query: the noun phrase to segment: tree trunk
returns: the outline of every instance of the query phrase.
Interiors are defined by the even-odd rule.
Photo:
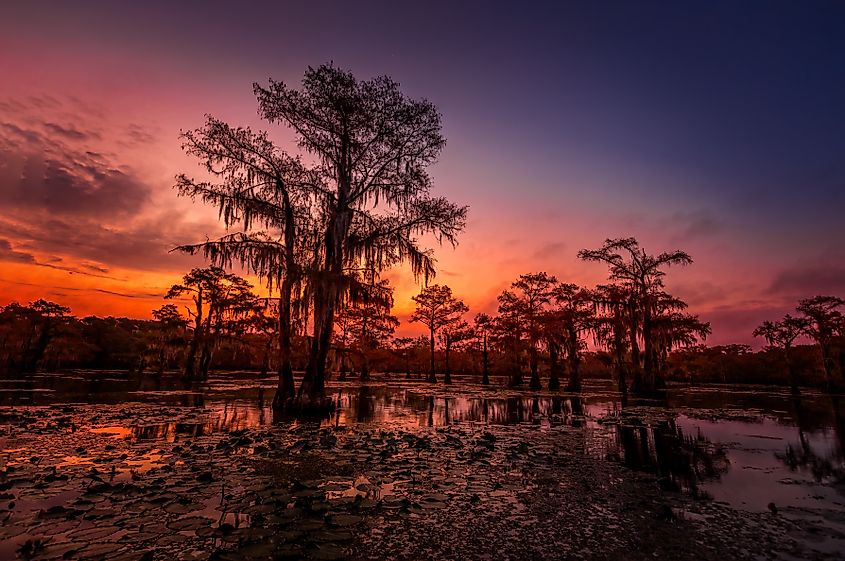
[[[624,336],[621,329],[614,328],[614,349],[616,368],[618,391],[623,397],[623,399],[627,398],[628,391],[626,378],[627,372],[625,361],[623,340]]]
[[[352,218],[352,211],[346,207],[346,195],[349,191],[349,183],[347,178],[339,184],[338,203],[338,210],[332,218],[326,233],[325,247],[326,251],[325,261],[327,276],[318,280],[314,293],[314,334],[305,373],[296,398],[298,412],[320,414],[331,409],[331,402],[325,398],[325,376],[326,362],[331,342],[335,310],[340,294],[340,286],[343,273],[343,242],[347,237]]]
[[[340,362],[340,374],[338,380],[341,381],[346,381],[348,373],[348,367],[346,359],[347,359],[347,354],[345,348],[341,351]]]
[[[483,336],[482,375],[482,385],[490,385],[489,372],[489,360],[488,347],[487,336],[486,332]]]
[[[637,392],[643,384],[643,377],[640,358],[640,351],[638,339],[638,327],[639,323],[637,317],[636,308],[633,302],[629,302],[628,307],[629,318],[628,327],[628,335],[631,351],[631,364],[633,372],[632,391]]]
[[[574,341],[570,341],[570,347],[568,351],[569,373],[569,381],[566,390],[570,392],[581,392],[582,388],[580,374],[580,357],[578,353],[578,346],[577,335],[573,337]]]
[[[784,349],[784,352],[791,392],[792,396],[800,396],[800,390],[797,377],[791,355],[791,348],[788,344]]]
[[[445,384],[451,384],[452,382],[450,368],[449,359],[451,347],[451,342],[447,336],[445,344],[445,361],[444,366],[445,370],[444,381]]]
[[[427,381],[431,383],[436,383],[435,364],[435,333],[434,329],[430,329],[430,368],[429,375]]]
[[[161,377],[166,366],[166,350],[165,345],[163,342],[159,351],[158,362],[156,375]]]
[[[522,370],[522,366],[519,354],[518,346],[514,350],[512,356],[512,372],[509,383],[509,387],[521,387],[524,383]]]
[[[531,375],[529,386],[530,389],[535,390],[541,389],[541,383],[539,375],[538,356],[537,342],[532,340],[529,352],[529,363]]]
[[[28,359],[25,365],[25,371],[31,373],[36,372],[38,364],[42,359],[45,353],[51,337],[50,334],[50,327],[45,324],[42,328],[33,348],[30,351]]]
[[[291,340],[291,310],[290,301],[293,290],[293,281],[286,275],[283,281],[279,298],[279,367],[277,373],[279,377],[276,387],[276,393],[273,397],[273,409],[281,409],[294,398],[296,389],[294,388]]]
[[[644,304],[643,321],[643,338],[644,346],[643,375],[641,391],[651,395],[655,389],[654,353],[653,350],[654,342],[652,339],[652,327],[650,303],[647,299]]]
[[[559,368],[558,357],[559,355],[557,343],[549,343],[549,357],[550,361],[549,366],[549,380],[548,389],[554,391],[560,389]]]
[[[200,367],[199,372],[201,380],[206,380],[208,377],[210,366],[213,356],[213,350],[211,341],[206,341],[203,346],[200,361]]]
[[[200,340],[203,335],[202,320],[203,294],[201,289],[198,289],[197,295],[195,301],[197,309],[195,319],[195,325],[193,334],[186,358],[185,367],[183,378],[186,380],[193,380],[195,376],[196,361]]]
[[[831,346],[828,342],[821,345],[822,357],[823,366],[826,378],[827,389],[828,393],[833,393],[835,389],[835,386],[833,378],[833,359],[831,355]]]
[[[578,355],[578,353],[573,353],[571,357],[569,357],[569,382],[566,386],[566,391],[571,392],[581,392],[581,359]]]
[[[282,409],[291,403],[295,395],[295,385],[292,366],[292,297],[294,284],[297,279],[297,268],[294,251],[296,234],[295,219],[288,193],[281,183],[277,184],[283,195],[283,203],[285,215],[285,274],[280,287],[279,300],[279,323],[278,327],[279,347],[278,381],[277,390],[271,406],[275,409]]]
[[[361,372],[359,379],[362,382],[370,380],[369,357],[365,348],[363,353],[361,353],[362,357],[362,361]]]

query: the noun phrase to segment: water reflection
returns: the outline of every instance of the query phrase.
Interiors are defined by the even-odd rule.
[[[833,435],[835,442],[825,442],[814,444],[811,430],[809,435],[806,424],[807,411],[801,397],[794,397],[792,403],[798,431],[798,444],[792,443],[787,444],[785,451],[781,454],[776,455],[790,470],[796,473],[810,473],[816,482],[835,484],[840,486],[845,485],[845,429],[838,396],[832,396],[834,418]]]
[[[693,496],[702,498],[708,495],[701,489],[701,482],[716,481],[731,468],[727,449],[721,445],[714,444],[699,432],[694,435],[687,434],[683,427],[679,426],[675,420],[662,420],[650,426],[637,419],[616,425],[615,446],[608,449],[609,457],[616,459],[632,469],[653,473],[664,489],[690,492]]]
[[[529,430],[549,430],[558,427],[582,428],[584,439],[575,452],[596,455],[621,462],[629,468],[653,474],[664,487],[722,500],[743,508],[765,510],[768,503],[842,509],[845,480],[845,416],[842,401],[818,394],[807,394],[796,400],[785,390],[761,387],[743,389],[734,387],[672,388],[664,404],[631,402],[624,407],[609,384],[587,384],[582,395],[505,391],[458,383],[449,388],[398,379],[389,383],[333,383],[328,388],[339,407],[322,425],[343,426],[369,424],[404,427],[436,427],[457,424],[520,425]],[[0,406],[35,406],[70,403],[119,404],[137,402],[192,408],[191,421],[176,423],[163,419],[147,419],[127,427],[113,427],[113,437],[140,440],[189,440],[218,431],[232,431],[274,422],[271,404],[276,381],[245,372],[213,377],[206,383],[185,385],[175,377],[129,377],[124,372],[75,372],[0,381]],[[296,422],[289,419],[274,419],[279,422]]]

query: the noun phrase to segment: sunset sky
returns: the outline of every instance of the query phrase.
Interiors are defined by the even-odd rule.
[[[470,207],[468,227],[457,249],[438,248],[439,283],[449,284],[474,312],[495,310],[495,296],[521,273],[544,270],[570,282],[593,284],[606,278],[603,266],[576,260],[578,249],[599,246],[606,237],[635,236],[652,252],[681,248],[693,255],[694,266],[672,271],[666,285],[714,328],[708,343],[751,342],[754,325],[790,310],[798,298],[824,293],[845,295],[845,2],[581,2],[577,3],[415,2],[310,2],[300,4],[236,2],[4,2],[0,10],[0,305],[43,297],[70,305],[75,314],[148,316],[168,287],[203,260],[168,253],[176,245],[220,234],[215,210],[178,199],[172,187],[177,172],[196,173],[196,163],[181,154],[178,130],[197,127],[207,112],[234,124],[267,128],[257,117],[251,83],[272,78],[298,84],[306,67],[331,61],[364,79],[384,73],[399,81],[407,95],[430,98],[442,112],[447,146],[432,171],[436,192]],[[405,320],[418,287],[406,271],[387,274],[397,287],[396,313]],[[288,131],[269,128],[282,147],[296,148]]]

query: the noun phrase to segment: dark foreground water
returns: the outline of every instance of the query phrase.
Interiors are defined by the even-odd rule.
[[[723,501],[736,508],[761,511],[776,507],[822,508],[845,511],[845,402],[811,391],[796,401],[782,387],[672,387],[666,401],[622,404],[606,383],[588,383],[582,396],[486,388],[460,381],[449,388],[396,378],[362,383],[329,383],[329,390],[340,405],[335,415],[322,421],[326,425],[368,424],[411,427],[469,423],[534,426],[537,430],[562,424],[584,428],[585,453],[617,461],[637,470],[654,473],[664,486]],[[131,379],[124,372],[79,372],[47,374],[0,382],[0,405],[18,407],[76,403],[100,404],[138,402],[201,408],[204,413],[196,423],[138,423],[101,430],[129,438],[175,440],[273,423],[271,406],[275,383],[272,378],[255,379],[255,374],[241,373],[214,376],[206,383],[186,387],[172,377]]]

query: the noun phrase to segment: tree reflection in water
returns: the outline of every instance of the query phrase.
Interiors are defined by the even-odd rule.
[[[647,424],[640,419],[623,417],[622,422],[616,426],[616,448],[609,449],[608,456],[621,462],[628,467],[635,470],[654,474],[663,488],[668,490],[689,492],[694,497],[706,498],[707,494],[700,488],[700,483],[717,480],[731,468],[726,447],[712,443],[699,432],[695,436],[686,434],[674,419],[663,420]]]
[[[835,444],[823,453],[819,453],[817,448],[814,448],[808,435],[817,429],[814,417],[808,413],[801,397],[797,396],[793,397],[792,402],[795,422],[798,429],[798,447],[791,443],[787,445],[784,454],[775,454],[792,472],[809,471],[812,475],[816,482],[831,482],[841,485],[845,484],[845,420],[842,413],[842,404],[837,395],[831,395],[831,400],[833,416],[833,426],[835,437]]]
[[[717,481],[726,485],[746,485],[744,477],[727,476],[728,451],[712,443],[704,434],[730,443],[737,476],[749,462],[768,471],[768,483],[760,483],[766,495],[786,501],[798,501],[786,491],[778,492],[777,486],[797,472],[823,486],[845,488],[845,402],[842,398],[809,393],[796,400],[777,388],[706,388],[676,389],[669,394],[676,417],[665,402],[631,400],[630,408],[623,405],[613,389],[598,385],[583,394],[524,392],[457,384],[448,389],[400,382],[373,383],[367,385],[345,384],[329,387],[337,405],[332,416],[315,422],[319,425],[378,424],[412,427],[432,427],[465,423],[524,425],[530,430],[545,430],[563,425],[582,428],[584,439],[572,453],[605,456],[638,470],[653,473],[664,486],[700,495],[704,482]],[[0,406],[45,406],[63,403],[105,405],[142,402],[193,409],[196,422],[172,423],[163,409],[161,416],[139,420],[132,418],[120,427],[102,427],[139,440],[186,440],[220,431],[230,432],[272,422],[302,422],[277,416],[272,410],[273,381],[251,379],[249,372],[214,376],[205,383],[184,383],[175,376],[133,376],[119,371],[69,371],[58,374],[35,374],[0,381]],[[702,422],[690,418],[690,411],[703,410]],[[757,453],[764,447],[769,464]],[[730,501],[730,493],[721,492],[720,498]],[[754,459],[740,454],[751,451]]]

